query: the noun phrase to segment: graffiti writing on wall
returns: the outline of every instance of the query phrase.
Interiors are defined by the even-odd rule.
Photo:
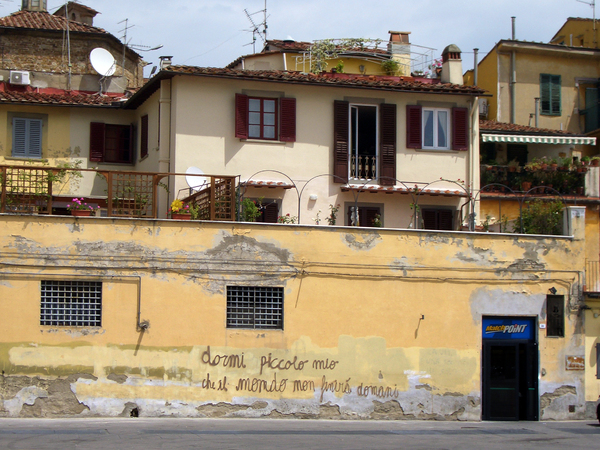
[[[203,389],[228,392],[228,386],[233,388],[237,393],[242,391],[256,394],[265,393],[283,393],[287,391],[295,392],[320,392],[320,402],[328,391],[339,395],[352,393],[352,384],[356,385],[356,395],[367,397],[371,395],[381,399],[399,398],[399,392],[396,385],[389,387],[352,383],[351,377],[344,380],[329,379],[327,375],[321,375],[319,382],[312,379],[304,380],[285,378],[280,374],[291,374],[309,369],[317,371],[332,371],[339,365],[340,361],[328,358],[324,359],[302,359],[297,356],[286,358],[275,357],[271,352],[266,356],[262,356],[257,361],[258,376],[241,377],[235,382],[228,383],[227,375],[217,380],[212,379],[209,372],[200,384]],[[221,354],[213,352],[209,346],[201,355],[201,362],[211,367],[221,367],[232,370],[248,368],[244,353]],[[262,378],[266,370],[275,371],[271,378]]]

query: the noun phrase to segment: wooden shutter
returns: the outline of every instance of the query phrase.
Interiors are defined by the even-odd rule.
[[[277,203],[270,203],[264,207],[263,213],[258,221],[266,223],[278,223],[279,208]]]
[[[90,161],[102,162],[104,160],[105,138],[105,123],[100,123],[92,122],[90,125]]]
[[[551,113],[550,90],[550,78],[549,80],[550,75],[544,74],[540,74],[540,90],[541,108],[541,112],[547,114]]]
[[[349,166],[348,164],[349,154],[349,103],[344,101],[336,101],[334,103],[334,171],[334,183],[347,183]]]
[[[560,115],[561,113],[561,75],[550,75],[551,84],[550,82],[551,90],[551,94],[550,98],[551,106],[551,111],[553,114]]]
[[[129,125],[129,157],[127,162],[133,164],[135,161],[136,138],[137,137],[136,132],[136,128],[134,124]]]
[[[452,210],[443,209],[438,211],[438,218],[439,216],[438,225],[438,230],[446,230],[450,231],[453,230],[453,220],[454,214]]]
[[[28,120],[29,130],[28,136],[29,140],[28,145],[28,156],[34,158],[42,158],[42,120],[34,119]]]
[[[280,133],[279,140],[285,142],[296,142],[296,98],[280,98]]]
[[[148,155],[148,115],[141,116],[141,136],[140,153],[140,157],[143,158]]]
[[[445,230],[449,231],[453,230],[453,223],[454,211],[447,209],[422,209],[423,228],[429,230]]]
[[[422,107],[418,105],[407,105],[406,109],[407,123],[407,140],[406,147],[411,148],[418,149],[422,148]]]
[[[468,150],[469,139],[468,108],[452,108],[452,149],[457,150],[464,151]]]
[[[236,94],[235,99],[235,138],[248,139],[248,96],[241,94]]]
[[[379,184],[383,186],[394,186],[396,177],[396,104],[382,104],[380,107],[380,127],[381,143],[380,152],[381,162],[380,166],[381,170]]]
[[[27,119],[19,118],[13,118],[13,132],[12,155],[14,157],[26,157],[27,155],[26,147],[27,141]]]

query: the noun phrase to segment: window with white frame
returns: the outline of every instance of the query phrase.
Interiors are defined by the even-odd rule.
[[[40,325],[82,327],[100,327],[102,311],[102,282],[90,281],[69,281],[41,280],[41,287]]]
[[[42,158],[42,120],[29,118],[17,117],[13,117],[12,122],[12,156],[24,158]]]
[[[227,328],[262,329],[283,329],[283,287],[236,286],[227,286]]]
[[[428,149],[450,149],[450,143],[449,135],[450,129],[450,109],[432,108],[427,108],[423,107],[422,112],[423,116],[422,121],[423,125],[422,130],[423,135],[422,136],[423,148]]]

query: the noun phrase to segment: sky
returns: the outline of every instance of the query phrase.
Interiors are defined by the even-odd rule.
[[[478,47],[480,61],[500,39],[511,39],[512,31],[511,15],[516,17],[516,39],[529,41],[548,42],[569,17],[593,18],[592,0],[415,0],[379,0],[375,2],[363,0],[267,0],[267,38],[272,39],[292,39],[300,41],[334,38],[360,38],[381,39],[385,44],[389,39],[388,30],[411,31],[410,43],[435,49],[432,53],[437,59],[448,44],[457,44],[462,51],[463,69],[473,68],[473,49]],[[223,67],[240,56],[253,53],[251,23],[245,12],[249,13],[257,25],[264,20],[265,0],[83,0],[79,2],[100,12],[93,24],[121,38],[128,18],[127,42],[132,45],[154,46],[164,45],[159,51],[139,52],[149,64],[148,70],[159,62],[159,56],[173,56],[173,64],[206,67]],[[5,16],[20,10],[21,0],[0,0],[0,15]],[[53,13],[65,0],[48,0],[48,10]],[[259,37],[255,45],[257,53],[263,47]]]

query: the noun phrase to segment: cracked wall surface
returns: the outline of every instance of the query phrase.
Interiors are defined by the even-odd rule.
[[[354,230],[323,227],[241,224],[191,223],[153,220],[42,217],[26,225],[18,217],[1,216],[0,315],[10,318],[0,330],[0,417],[43,417],[76,416],[279,417],[283,418],[481,420],[481,331],[483,316],[529,316],[545,324],[545,297],[551,285],[573,305],[577,305],[584,243],[578,239],[503,236],[399,230]],[[564,339],[549,339],[538,329],[540,360],[540,417],[546,419],[583,418],[586,408],[583,371],[565,370],[565,357],[584,355],[582,315],[567,307]],[[102,282],[102,327],[40,326],[40,281],[45,280],[93,280]],[[227,286],[283,287],[284,322],[281,330],[227,328]]]

